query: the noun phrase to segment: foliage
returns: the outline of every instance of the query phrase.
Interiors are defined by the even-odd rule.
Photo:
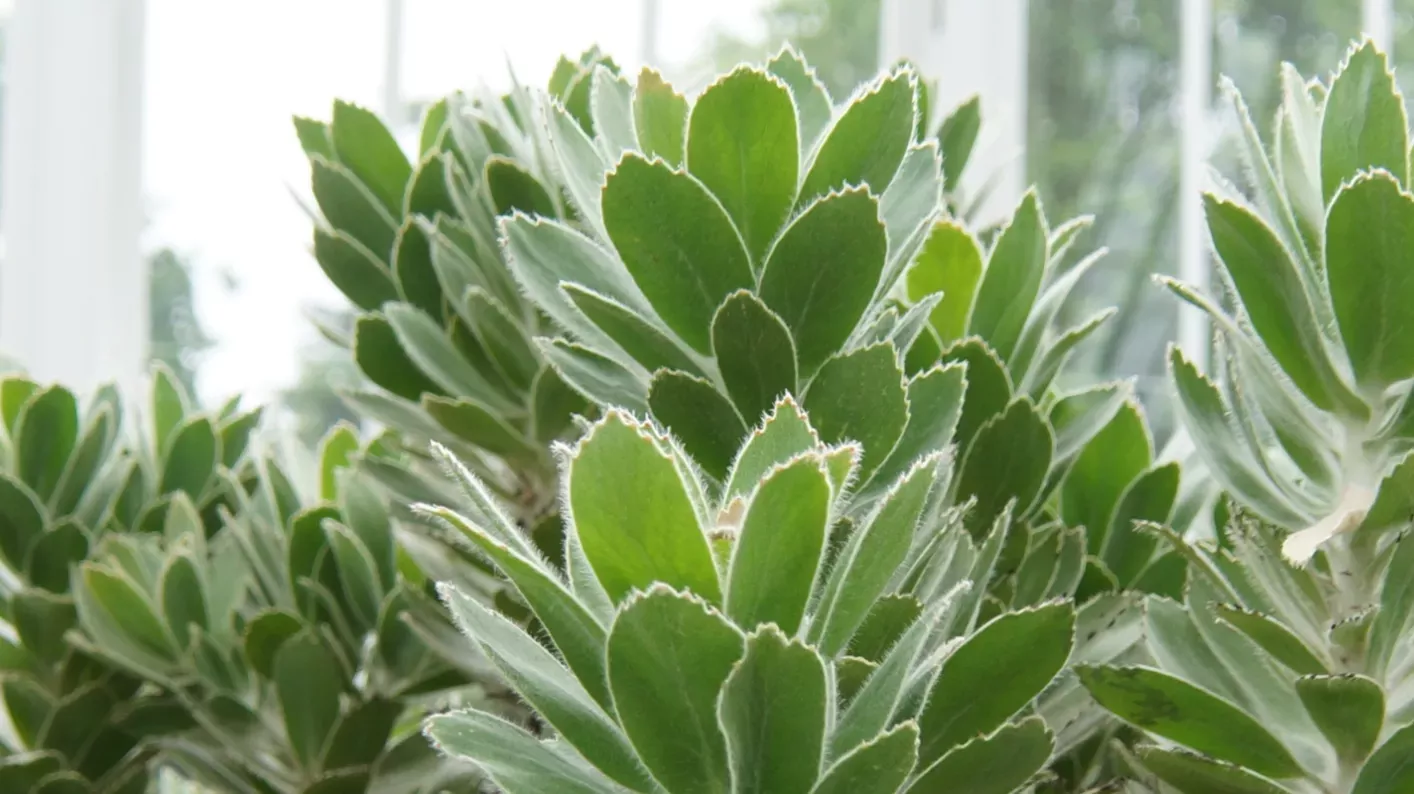
[[[1080,667],[1076,672],[1098,703],[1166,743],[1137,749],[1137,761],[1152,777],[1181,792],[1396,792],[1414,785],[1408,762],[1414,735],[1414,652],[1409,645],[1411,544],[1404,540],[1410,520],[1408,397],[1414,359],[1402,327],[1409,314],[1409,235],[1414,233],[1414,198],[1406,191],[1409,147],[1407,113],[1382,54],[1369,42],[1353,48],[1330,82],[1307,82],[1290,66],[1283,70],[1284,98],[1277,114],[1274,146],[1264,148],[1236,91],[1229,92],[1244,125],[1249,184],[1256,206],[1225,184],[1205,197],[1209,228],[1236,316],[1188,286],[1166,281],[1172,291],[1211,314],[1219,341],[1215,381],[1204,376],[1179,352],[1171,354],[1180,412],[1213,475],[1241,508],[1213,547],[1155,526],[1190,563],[1182,599],[1148,598],[1144,615],[1149,665]]]
[[[163,364],[171,370],[189,395],[195,395],[197,368],[200,356],[214,344],[194,312],[193,289],[190,266],[171,249],[162,249],[149,259],[150,275],[149,305],[150,313],[150,330],[149,341],[152,360]]]

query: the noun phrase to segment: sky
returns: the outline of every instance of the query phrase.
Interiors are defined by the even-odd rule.
[[[382,102],[386,46],[386,0],[147,0],[143,162],[149,224],[143,241],[149,250],[170,245],[195,267],[197,315],[218,344],[202,361],[199,389],[208,404],[242,391],[250,402],[269,401],[298,377],[299,349],[317,337],[305,311],[312,306],[337,307],[344,303],[310,256],[311,223],[294,196],[308,197],[308,165],[293,135],[292,114],[327,118],[335,96],[379,109]],[[559,54],[598,44],[627,68],[638,69],[642,48],[642,0],[547,0],[513,3],[484,0],[404,0],[402,94],[409,99],[433,97],[483,82],[504,86],[508,62],[522,82],[543,85]],[[657,53],[667,63],[684,63],[701,51],[706,32],[715,26],[748,36],[758,31],[761,0],[660,0]]]

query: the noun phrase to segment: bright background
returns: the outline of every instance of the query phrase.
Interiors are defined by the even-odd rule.
[[[307,163],[293,135],[292,114],[326,117],[334,96],[371,106],[412,130],[422,105],[457,88],[507,85],[511,69],[520,81],[542,86],[559,55],[598,45],[632,73],[648,59],[682,87],[697,88],[715,69],[768,54],[788,39],[802,48],[838,96],[902,54],[914,57],[933,78],[982,92],[986,123],[977,158],[982,171],[1009,172],[992,203],[1007,207],[1026,184],[1037,183],[1052,222],[1088,211],[1100,218],[1087,242],[1111,249],[1067,311],[1076,317],[1113,303],[1122,311],[1078,368],[1114,377],[1134,377],[1162,429],[1162,349],[1171,339],[1200,344],[1204,330],[1150,283],[1152,273],[1204,274],[1207,242],[1195,212],[1207,159],[1225,168],[1232,123],[1216,87],[1218,75],[1231,76],[1264,126],[1277,106],[1277,63],[1288,59],[1309,75],[1334,69],[1350,40],[1366,31],[1401,60],[1414,61],[1414,0],[576,0],[509,3],[457,0],[0,0],[6,35],[0,55],[4,156],[0,160],[0,235],[9,243],[0,257],[0,348],[43,377],[75,376],[61,365],[85,339],[112,334],[137,338],[142,357],[161,357],[180,369],[208,404],[237,392],[270,404],[295,428],[319,428],[342,411],[329,389],[358,377],[315,331],[308,315],[336,316],[345,306],[308,254]],[[38,232],[26,212],[63,212],[63,194],[29,204],[38,184],[82,192],[88,184],[70,165],[77,145],[97,163],[141,163],[132,173],[98,170],[99,195],[57,228]],[[65,74],[39,55],[78,37],[115,46],[75,46],[83,71]],[[104,302],[146,302],[151,328],[127,328],[101,311]],[[130,361],[87,358],[76,377],[122,377]],[[21,340],[13,329],[67,312],[59,331]],[[105,268],[151,288],[125,291],[90,275]],[[110,208],[118,219],[136,200],[141,221],[104,225]],[[112,244],[113,229],[137,238],[133,257]],[[86,74],[132,75],[93,88]],[[1414,88],[1414,64],[1401,81]]]

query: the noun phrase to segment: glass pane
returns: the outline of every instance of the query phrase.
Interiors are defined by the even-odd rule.
[[[1179,173],[1179,130],[1176,117],[1178,82],[1178,3],[1124,0],[1058,0],[1030,4],[1027,166],[1029,179],[1037,185],[1051,226],[1081,214],[1094,214],[1096,226],[1082,237],[1071,258],[1105,245],[1110,251],[1083,281],[1062,315],[1067,325],[1077,323],[1107,305],[1120,307],[1099,338],[1089,343],[1071,366],[1089,382],[1096,376],[1139,376],[1139,387],[1157,426],[1167,422],[1161,351],[1175,334],[1176,314],[1174,303],[1150,284],[1152,272],[1173,272],[1177,266],[1176,203]]]

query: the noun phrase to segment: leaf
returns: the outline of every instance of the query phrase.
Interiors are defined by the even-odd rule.
[[[317,154],[327,158],[334,157],[333,145],[329,135],[329,125],[324,122],[305,117],[294,116],[292,120],[302,148],[308,156]]]
[[[1146,768],[1183,794],[1284,794],[1287,790],[1253,774],[1240,767],[1183,750],[1172,750],[1153,747],[1140,747],[1136,752]]]
[[[337,496],[337,482],[335,476],[337,470],[349,467],[352,455],[358,450],[360,442],[355,428],[347,423],[340,423],[326,433],[320,443],[318,452],[320,475],[319,499],[333,502]]]
[[[646,588],[657,582],[688,590],[713,603],[721,603],[720,586],[711,554],[683,474],[665,447],[666,441],[619,411],[610,411],[581,441],[568,463],[566,495],[574,527],[592,569],[614,603],[621,602],[633,588]]]
[[[316,770],[326,742],[339,717],[340,709],[339,697],[342,686],[342,677],[330,674],[339,664],[316,634],[305,631],[285,641],[275,653],[272,674],[290,746],[304,769]]]
[[[1130,723],[1207,755],[1244,766],[1260,774],[1280,778],[1301,776],[1303,771],[1286,747],[1253,718],[1233,704],[1182,680],[1150,668],[1079,666],[1075,670],[1082,684],[1103,707]]]
[[[919,720],[922,738],[920,760],[929,764],[973,736],[989,733],[1007,721],[1042,691],[1058,673],[1070,654],[1074,638],[1075,614],[1072,604],[1055,602],[1002,615],[978,630],[945,660]]]
[[[1024,516],[1039,495],[1052,458],[1054,442],[1049,426],[1027,397],[1022,397],[1012,403],[1004,413],[984,424],[970,444],[960,467],[956,488],[957,503],[962,504],[972,497],[978,501],[964,518],[964,524],[976,537],[988,528],[1009,502],[1015,502],[1014,515]]]
[[[425,732],[441,752],[473,763],[507,794],[541,794],[547,790],[569,794],[613,794],[617,787],[596,775],[586,775],[581,767],[514,725],[490,714],[472,710],[435,715],[428,719]]]
[[[887,342],[859,349],[827,360],[810,384],[805,396],[804,405],[822,439],[830,443],[852,440],[862,445],[863,453],[860,475],[864,479],[886,460],[905,429],[909,412],[903,375],[896,349]]]
[[[820,446],[820,439],[795,400],[788,395],[779,399],[771,412],[746,440],[733,463],[731,474],[723,495],[723,501],[728,502],[738,495],[748,494],[771,467],[785,462],[808,450]]]
[[[504,157],[494,156],[487,160],[484,171],[486,184],[497,215],[508,215],[518,210],[530,216],[538,215],[553,219],[559,214],[548,192],[532,174],[517,162]]]
[[[870,484],[889,482],[901,475],[918,460],[945,448],[952,440],[961,413],[966,385],[965,368],[957,363],[944,366],[935,366],[909,380],[906,390],[909,415],[903,432],[884,464],[875,471]]]
[[[323,521],[330,550],[333,554],[338,573],[338,579],[343,597],[341,605],[346,607],[346,612],[351,620],[356,622],[356,630],[361,632],[376,625],[379,608],[383,593],[378,580],[377,565],[366,545],[346,526],[331,519]]]
[[[1204,198],[1206,215],[1215,250],[1221,258],[1241,299],[1247,317],[1276,361],[1314,405],[1326,411],[1346,410],[1358,415],[1367,410],[1344,383],[1331,364],[1307,289],[1289,255],[1273,231],[1259,218],[1241,206],[1207,194]]]
[[[721,725],[726,736],[733,794],[809,794],[816,781],[821,767],[828,703],[824,662],[814,650],[798,641],[793,641],[774,626],[767,625],[747,637],[745,654],[723,684],[719,707]]]
[[[539,357],[528,339],[524,319],[515,316],[501,301],[480,289],[474,287],[467,290],[464,297],[467,312],[473,320],[469,327],[477,341],[489,356],[492,367],[503,376],[505,383],[488,382],[488,386],[510,387],[512,391],[529,387],[540,363]],[[478,371],[485,372],[485,367],[478,367]]]
[[[397,287],[387,267],[376,254],[348,233],[339,230],[329,231],[316,227],[314,234],[313,253],[321,269],[333,284],[356,306],[367,311],[376,311],[386,302],[399,299]]]
[[[832,657],[843,651],[868,616],[909,551],[929,494],[935,481],[939,458],[935,456],[917,461],[885,494],[865,524],[855,531],[835,562],[811,628],[811,637],[826,655]]]
[[[800,149],[794,105],[787,87],[779,80],[752,67],[742,66],[708,86],[696,100],[689,117],[686,147],[687,170],[713,193],[739,230],[747,252],[757,270],[790,211],[795,197],[800,164]]]
[[[590,109],[594,122],[592,127],[603,150],[610,159],[616,159],[622,152],[638,150],[632,105],[633,87],[626,78],[619,74],[617,69],[612,70],[600,64],[593,69],[590,91]]]
[[[1364,765],[1352,790],[1352,794],[1400,794],[1414,784],[1414,724],[1403,726],[1387,739]]]
[[[701,370],[688,354],[664,331],[634,311],[614,300],[576,284],[564,283],[560,288],[574,305],[600,330],[626,352],[635,361],[650,372],[660,369],[675,369],[699,375]]]
[[[402,212],[402,201],[405,187],[412,175],[411,165],[391,133],[372,112],[341,100],[335,100],[329,129],[333,147],[340,163],[348,167],[369,190],[377,196],[391,214],[398,217]]]
[[[763,624],[773,624],[793,636],[799,627],[823,559],[831,513],[832,490],[822,456],[807,453],[770,471],[752,493],[735,543],[729,569],[725,606],[726,615],[738,626],[750,632]]]
[[[388,208],[343,165],[316,155],[310,158],[312,169],[312,192],[325,219],[333,230],[345,233],[362,245],[385,265],[390,261],[398,224]]]
[[[916,122],[915,96],[917,77],[911,69],[905,68],[884,75],[855,95],[836,118],[821,142],[800,189],[798,206],[802,206],[820,196],[847,186],[867,186],[881,193],[892,180],[912,141]]]
[[[10,601],[8,618],[14,629],[27,663],[41,662],[57,671],[71,647],[65,637],[66,633],[75,628],[78,621],[75,606],[71,600],[60,594],[31,589],[15,592]],[[67,572],[64,583],[67,585]]]
[[[1056,437],[1056,460],[1068,463],[1100,432],[1108,425],[1127,403],[1134,412],[1139,410],[1133,399],[1133,391],[1127,383],[1113,382],[1090,387],[1059,397],[1050,408],[1048,418]]]
[[[472,400],[451,400],[433,395],[425,395],[422,401],[423,407],[432,418],[454,435],[490,453],[512,460],[535,460],[540,453],[539,448],[533,445],[517,430],[488,408]]]
[[[552,103],[545,111],[548,123],[548,135],[558,162],[558,171],[565,191],[590,229],[599,236],[604,236],[600,198],[608,165],[593,141],[563,107]]]
[[[194,500],[202,496],[207,485],[220,463],[220,440],[210,419],[202,416],[195,416],[182,424],[175,432],[164,462],[160,493],[165,494],[179,491],[190,495]]]
[[[650,162],[635,154],[628,154],[609,175],[603,191],[603,215],[608,234],[630,274],[664,322],[689,345],[700,353],[710,353],[710,327],[716,308],[730,292],[752,285],[752,272],[747,253],[726,212],[702,183],[660,161]]]
[[[610,686],[621,723],[642,762],[663,787],[677,794],[708,794],[727,790],[729,773],[726,740],[717,722],[718,694],[744,650],[741,634],[699,598],[679,594],[660,584],[630,598],[623,606],[610,631],[607,654]]]
[[[1127,399],[1107,423],[1085,445],[1069,468],[1061,487],[1061,517],[1067,525],[1086,527],[1090,554],[1100,554],[1116,507],[1131,483],[1148,468],[1153,455],[1149,432],[1138,404]]]
[[[852,656],[875,662],[882,660],[920,616],[923,609],[922,603],[915,596],[896,593],[878,598],[869,611],[864,621],[851,639],[847,651]]]
[[[965,791],[969,794],[1008,794],[1019,789],[1049,761],[1053,746],[1053,735],[1040,717],[1033,716],[1016,723],[1006,725],[990,735],[973,739],[949,752],[924,772],[907,791],[921,793],[937,791]]]
[[[1385,57],[1368,38],[1360,47],[1349,54],[1333,80],[1326,98],[1320,133],[1320,161],[1323,196],[1328,204],[1342,185],[1363,170],[1383,168],[1396,175],[1402,183],[1406,179],[1409,144],[1408,123],[1403,103]]]
[[[1180,473],[1178,463],[1171,462],[1148,470],[1131,483],[1116,507],[1104,540],[1102,558],[1106,566],[1123,586],[1128,586],[1137,580],[1152,559],[1158,539],[1151,533],[1142,532],[1136,529],[1136,522],[1166,524],[1172,512],[1179,488]]]
[[[455,155],[449,152],[424,153],[417,167],[405,197],[404,215],[434,219],[440,214],[450,217],[459,216],[456,199],[451,195],[454,170],[461,171],[461,166]]]
[[[812,794],[895,794],[914,768],[918,752],[918,728],[914,722],[904,722],[853,750],[834,763],[823,775]]]
[[[399,229],[393,256],[393,271],[400,295],[407,301],[432,317],[442,319],[445,315],[442,288],[432,261],[431,245],[424,227],[410,216]]]
[[[544,562],[525,556],[458,514],[445,508],[434,508],[431,513],[459,531],[495,564],[512,583],[532,610],[579,681],[601,706],[607,709],[611,707],[604,664],[606,630]]]
[[[758,294],[762,301],[784,321],[796,343],[800,375],[812,375],[824,360],[839,350],[866,312],[882,272],[887,250],[886,234],[878,214],[878,201],[868,188],[853,188],[826,196],[809,206],[789,225],[776,242],[765,265]]]
[[[831,757],[842,755],[867,742],[890,724],[906,705],[911,679],[918,673],[917,666],[933,631],[937,629],[939,609],[935,607],[927,617],[916,620],[870,671],[857,689],[831,732],[829,749]]]
[[[951,221],[939,220],[933,226],[924,244],[907,273],[907,289],[909,299],[916,302],[928,295],[941,292],[942,300],[930,313],[930,323],[942,343],[947,344],[963,336],[966,331],[978,285],[983,272],[982,254],[978,243],[967,230]]]
[[[256,614],[246,625],[242,641],[244,654],[252,669],[264,678],[273,678],[276,655],[286,641],[300,633],[304,625],[297,616],[283,610],[269,609]]]
[[[960,341],[943,351],[940,358],[943,363],[957,362],[966,364],[966,387],[963,406],[952,441],[959,450],[966,451],[977,432],[989,419],[1004,412],[1011,402],[1012,382],[1003,364],[985,342],[974,336]]]
[[[533,438],[544,445],[558,438],[569,426],[573,415],[588,410],[583,398],[566,384],[558,375],[554,368],[546,366],[541,369],[532,382],[531,397]]]
[[[180,649],[189,648],[193,632],[191,627],[194,623],[198,631],[209,631],[211,627],[207,615],[207,602],[204,585],[195,563],[190,556],[178,554],[170,557],[166,563],[160,581],[159,594],[163,616]]]
[[[793,98],[800,132],[801,149],[807,152],[829,122],[833,111],[832,103],[827,90],[818,78],[816,71],[806,63],[802,55],[787,42],[780,52],[768,61],[766,70],[789,87]]]
[[[691,456],[709,475],[719,480],[725,479],[736,452],[747,431],[730,403],[708,381],[682,372],[662,370],[655,374],[650,386],[648,401],[653,417],[678,438]]]
[[[1388,564],[1379,596],[1378,610],[1369,629],[1367,657],[1370,671],[1382,677],[1400,658],[1401,639],[1407,636],[1409,623],[1414,611],[1414,542],[1408,534],[1397,539]]]
[[[23,483],[31,488],[42,503],[49,500],[58,484],[78,437],[79,425],[77,402],[72,392],[56,385],[37,391],[26,399],[15,421],[14,435],[15,439],[15,472]]]
[[[90,548],[89,538],[79,523],[66,519],[51,526],[30,546],[27,561],[24,567],[29,582],[34,586],[56,593],[68,593],[70,586],[71,569],[86,558]]]
[[[22,571],[32,546],[44,533],[46,522],[45,514],[37,496],[30,489],[7,474],[0,472],[0,548],[11,571]]]
[[[123,637],[145,651],[163,659],[176,659],[176,651],[173,638],[159,618],[153,605],[141,592],[135,582],[128,576],[91,563],[85,563],[80,570],[83,583],[103,613],[102,617],[120,632]]]
[[[616,362],[586,347],[562,339],[548,340],[541,338],[536,340],[541,353],[552,367],[558,379],[573,389],[592,403],[620,407],[642,414],[648,414],[646,386],[637,375]]]
[[[1384,693],[1378,683],[1367,677],[1355,674],[1341,675],[1308,675],[1296,680],[1296,689],[1307,712],[1345,764],[1355,767],[1365,762],[1379,738],[1386,714]]]
[[[176,427],[180,424],[188,408],[189,399],[184,389],[169,367],[160,362],[153,368],[152,401],[151,408],[155,442],[155,452],[160,455],[165,453],[167,441]]]
[[[1112,307],[1100,311],[1062,332],[1052,345],[1042,353],[1040,360],[1035,366],[1029,369],[1021,384],[1022,389],[1036,399],[1043,398],[1054,380],[1076,347],[1086,340],[1107,321],[1119,311]]]
[[[1010,361],[1040,289],[1047,261],[1047,237],[1045,223],[1035,192],[1030,190],[1024,197],[994,246],[981,279],[968,323],[968,333],[982,338],[994,349],[1002,360]]]
[[[321,760],[321,767],[326,770],[337,770],[366,765],[370,758],[379,758],[389,740],[404,704],[395,700],[387,700],[376,697],[358,704],[341,717],[334,732],[330,735]]]
[[[392,326],[384,316],[366,313],[358,318],[355,325],[353,349],[355,360],[363,374],[375,384],[393,394],[408,400],[417,401],[424,392],[443,393],[442,389],[422,372],[403,349]]]
[[[689,108],[686,98],[680,94],[656,71],[645,66],[638,78],[633,97],[633,120],[639,146],[648,157],[661,157],[674,167],[682,166],[685,154],[685,138]]]
[[[399,392],[400,396],[416,401],[424,393],[474,396],[489,407],[508,412],[516,410],[516,406],[501,394],[457,349],[438,324],[429,316],[408,304],[390,304],[383,310],[399,345],[416,367],[437,385],[415,392],[405,386],[407,393]],[[360,318],[359,324],[360,338],[364,319]]]
[[[956,108],[952,112],[941,124],[937,134],[943,154],[944,174],[944,188],[949,194],[957,189],[964,168],[969,159],[979,133],[981,124],[980,97],[974,95]]]
[[[1411,339],[1407,308],[1414,297],[1414,280],[1407,275],[1414,264],[1414,199],[1388,174],[1377,172],[1357,178],[1337,192],[1327,217],[1326,260],[1331,298],[1342,337],[1358,382],[1365,392],[1378,393],[1390,384],[1414,376],[1414,343]]]
[[[1213,605],[1215,615],[1244,634],[1276,660],[1300,675],[1313,675],[1327,673],[1326,665],[1289,629],[1278,620],[1258,612],[1231,605]]]
[[[578,681],[537,641],[518,627],[454,588],[443,584],[440,592],[457,622],[468,635],[481,644],[496,666],[526,701],[591,763],[606,775],[635,790],[643,790],[648,784],[624,736]],[[611,636],[609,650],[609,664],[612,677],[614,661]]]
[[[743,290],[730,295],[716,311],[712,324],[712,349],[726,390],[741,415],[749,422],[755,422],[770,411],[780,396],[797,391],[796,349],[786,324],[751,292]]]
[[[33,747],[54,705],[52,698],[33,679],[26,677],[7,677],[0,679],[0,693],[3,693],[5,708],[19,739],[26,744]]]

